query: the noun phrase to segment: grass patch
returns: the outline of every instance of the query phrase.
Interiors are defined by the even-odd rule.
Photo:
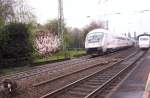
[[[53,54],[53,55],[46,58],[38,58],[34,59],[34,63],[42,62],[49,61],[62,60],[64,60],[66,58],[64,57],[69,58],[73,58],[81,56],[86,54],[85,50],[69,50],[65,52],[60,52]]]
[[[67,53],[61,52],[56,53],[51,56],[50,55],[47,59],[40,57],[42,56],[36,56],[34,60],[34,64],[31,64],[35,66],[37,65],[40,65],[50,63],[61,61],[63,61],[65,58],[64,59],[65,53],[68,58],[73,58],[81,56],[86,54],[87,53],[83,50],[68,50],[70,51],[65,52]],[[19,67],[14,67],[4,68],[0,69],[0,76],[3,75],[7,75],[16,73],[29,70],[34,67],[28,66],[21,66]]]
[[[20,72],[31,69],[31,67],[27,66],[23,66],[21,67],[12,67],[0,69],[0,74],[3,75],[7,75],[16,73]]]

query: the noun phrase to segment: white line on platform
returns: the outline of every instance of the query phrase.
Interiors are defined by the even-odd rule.
[[[143,96],[143,98],[149,98],[150,85],[150,72],[147,80],[147,82]]]

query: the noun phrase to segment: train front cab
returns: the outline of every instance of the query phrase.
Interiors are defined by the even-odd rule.
[[[138,45],[140,49],[145,50],[150,48],[150,35],[148,34],[141,34],[143,35],[139,35],[138,38]]]
[[[105,35],[105,33],[102,29],[102,31],[98,29],[97,29],[95,30],[94,30],[87,34],[85,42],[85,49],[87,54],[100,54],[103,52],[103,48],[102,50],[103,46],[103,42]]]

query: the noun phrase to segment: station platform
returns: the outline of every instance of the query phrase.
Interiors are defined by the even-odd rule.
[[[131,74],[130,73],[128,77],[126,77],[126,79],[122,82],[120,84],[120,86],[119,86],[114,90],[112,94],[110,94],[105,98],[150,98],[150,49],[149,49],[145,57],[143,57],[141,61],[137,64],[137,66]]]

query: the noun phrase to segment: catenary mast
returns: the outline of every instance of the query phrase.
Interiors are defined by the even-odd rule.
[[[58,0],[58,35],[61,43],[61,47],[63,51],[64,49],[64,35],[63,37],[64,33],[63,35],[64,31],[64,22],[63,9],[63,4],[62,0]]]

